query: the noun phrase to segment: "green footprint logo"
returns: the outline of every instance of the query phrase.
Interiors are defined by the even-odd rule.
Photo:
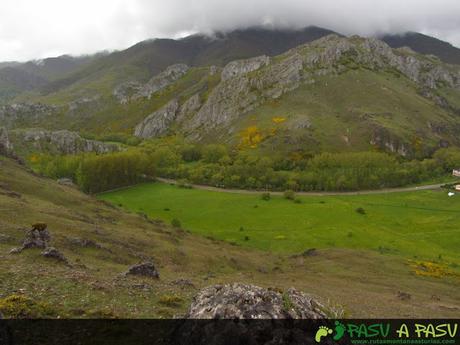
[[[321,341],[322,337],[332,334],[333,330],[325,326],[320,326],[317,332],[316,331],[315,340],[318,343],[322,342]]]
[[[340,340],[344,335],[346,329],[345,325],[338,321],[335,321],[335,333],[336,333],[333,338],[336,341]]]

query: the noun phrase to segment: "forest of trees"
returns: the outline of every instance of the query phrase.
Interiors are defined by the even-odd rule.
[[[222,145],[210,145],[202,146],[180,143],[167,144],[150,143],[119,152],[105,155],[87,154],[60,156],[40,156],[37,168],[42,174],[55,178],[69,177],[87,193],[96,193],[145,181],[158,176],[184,180],[190,183],[201,184],[230,188],[239,188],[263,190],[324,191],[347,191],[396,187],[417,183],[444,176],[454,168],[460,167],[460,149],[452,148],[438,150],[430,159],[408,161],[382,152],[324,153],[313,155],[293,155],[297,158],[257,156],[250,151],[232,151]]]

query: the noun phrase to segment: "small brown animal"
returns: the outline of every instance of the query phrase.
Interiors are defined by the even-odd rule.
[[[47,229],[47,224],[42,222],[40,222],[32,224],[32,229],[34,230],[43,231]]]

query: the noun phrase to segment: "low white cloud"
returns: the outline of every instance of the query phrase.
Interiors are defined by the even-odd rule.
[[[217,30],[224,31],[258,25],[269,25],[282,28],[298,28],[311,25],[319,26],[347,34],[369,35],[415,31],[426,33],[460,46],[460,0],[388,0],[384,1],[364,0],[231,0],[81,0],[1,0],[0,5],[0,61],[42,58],[66,53],[78,55],[108,49],[122,49],[142,40],[155,37],[181,37],[188,33],[199,32],[210,33]]]

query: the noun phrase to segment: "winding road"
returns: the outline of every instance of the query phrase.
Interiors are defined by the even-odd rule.
[[[312,196],[325,196],[358,195],[381,194],[403,192],[407,192],[427,190],[437,190],[442,186],[450,182],[445,183],[417,186],[412,187],[392,188],[383,189],[377,190],[370,190],[347,192],[296,192],[297,195]],[[248,194],[259,194],[265,191],[244,190],[240,189],[228,189],[203,185],[189,184],[195,189],[225,193]],[[164,178],[157,177],[156,180],[163,183],[174,184],[178,183],[176,180]],[[270,194],[275,195],[283,195],[283,192],[270,191]]]

